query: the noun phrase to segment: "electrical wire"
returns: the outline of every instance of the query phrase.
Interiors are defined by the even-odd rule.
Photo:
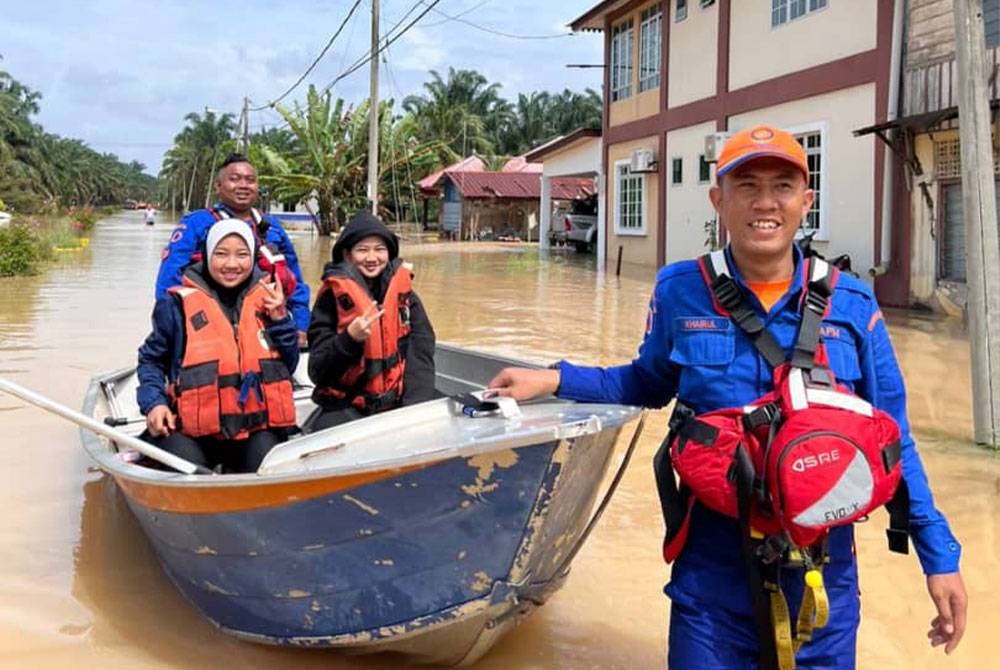
[[[535,40],[556,39],[565,37],[574,36],[573,32],[562,33],[546,35],[521,35],[508,33],[476,24],[460,17],[469,12],[469,10],[458,15],[452,16],[435,9],[435,13],[445,18],[447,20],[432,25],[437,25],[451,21],[460,23],[481,31],[510,39],[529,40]],[[427,4],[423,2],[419,4]],[[477,7],[484,3],[480,3]]]
[[[356,0],[348,13],[322,50],[312,63],[292,85],[277,98],[264,105],[259,107],[252,108],[248,111],[257,112],[271,108],[290,94],[312,71],[322,59],[346,26],[363,0]]]

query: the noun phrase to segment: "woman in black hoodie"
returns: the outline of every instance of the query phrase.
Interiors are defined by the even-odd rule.
[[[435,398],[434,362],[435,334],[421,303],[412,289],[412,270],[398,256],[398,238],[382,221],[363,209],[345,226],[333,248],[332,260],[324,269],[323,282],[314,305],[308,336],[310,351],[308,373],[315,386],[313,398],[323,411],[312,423],[312,430],[319,430],[367,415]]]

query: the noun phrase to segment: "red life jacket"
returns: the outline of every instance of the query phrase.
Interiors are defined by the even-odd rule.
[[[766,536],[784,536],[794,547],[807,547],[823,540],[830,528],[860,520],[876,508],[892,501],[901,479],[900,430],[893,418],[837,383],[820,340],[820,329],[839,272],[819,258],[803,259],[802,321],[791,361],[749,305],[735,281],[730,277],[722,251],[698,259],[718,313],[732,319],[748,336],[773,368],[774,390],[745,407],[721,409],[697,416],[679,401],[670,423],[670,433],[657,457],[657,477],[667,525],[663,556],[668,563],[677,558],[684,545],[691,508],[695,500],[718,512],[740,520],[750,529]],[[905,510],[890,509],[895,532],[907,527]],[[890,548],[905,551],[906,540],[890,534]],[[678,492],[672,478],[675,469],[683,487]]]
[[[374,413],[398,406],[402,400],[406,361],[399,344],[411,333],[410,314],[410,300],[412,289],[412,272],[409,265],[395,258],[385,270],[389,277],[381,307],[384,315],[373,324],[370,336],[365,341],[362,357],[342,375],[337,386],[322,387],[316,390],[319,395],[339,400],[347,400],[353,406],[365,413]],[[363,315],[375,303],[364,280],[353,267],[345,263],[337,263],[324,276],[321,291],[333,291],[338,310],[338,334],[346,330],[351,321]]]
[[[266,242],[266,237],[270,224],[256,208],[251,208],[250,213],[254,223],[252,230],[257,241],[256,262],[258,267],[270,276],[272,281],[279,281],[282,285],[283,293],[288,299],[292,296],[297,285],[297,281],[294,274],[289,268],[284,254],[280,253],[274,245]],[[233,218],[229,211],[223,207],[217,205],[209,210],[217,221]]]
[[[276,349],[269,346],[262,317],[265,292],[261,284],[255,284],[242,296],[238,323],[234,325],[209,290],[185,275],[182,286],[168,290],[180,297],[185,326],[185,343],[178,378],[171,386],[170,395],[175,405],[181,432],[192,437],[210,437],[227,440],[241,440],[262,429],[294,426],[296,421],[291,375]]]

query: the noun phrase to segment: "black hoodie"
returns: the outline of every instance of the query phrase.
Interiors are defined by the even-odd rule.
[[[317,387],[336,387],[341,376],[363,356],[364,344],[357,342],[345,330],[338,334],[339,312],[332,291],[321,287],[314,305],[308,335],[310,353],[308,370],[310,378]],[[400,342],[400,351],[405,361],[403,406],[435,398],[434,352],[436,344],[435,333],[421,302],[415,292],[411,292],[410,317],[412,331],[409,336]],[[398,238],[383,222],[367,210],[360,210],[341,232],[333,248],[332,259],[324,271],[324,277],[332,266],[345,262],[345,253],[364,238],[374,235],[384,239],[388,248],[391,267],[399,252]],[[376,300],[381,300],[387,277],[385,271],[369,285],[369,291]],[[330,398],[314,394],[314,400],[326,409],[337,409],[349,403],[332,403]]]

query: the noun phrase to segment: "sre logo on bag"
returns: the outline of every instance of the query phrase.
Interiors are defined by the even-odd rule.
[[[828,452],[817,454],[819,455],[806,455],[795,460],[792,464],[792,469],[797,472],[804,472],[808,469],[835,462],[840,458],[840,450],[834,450]]]

